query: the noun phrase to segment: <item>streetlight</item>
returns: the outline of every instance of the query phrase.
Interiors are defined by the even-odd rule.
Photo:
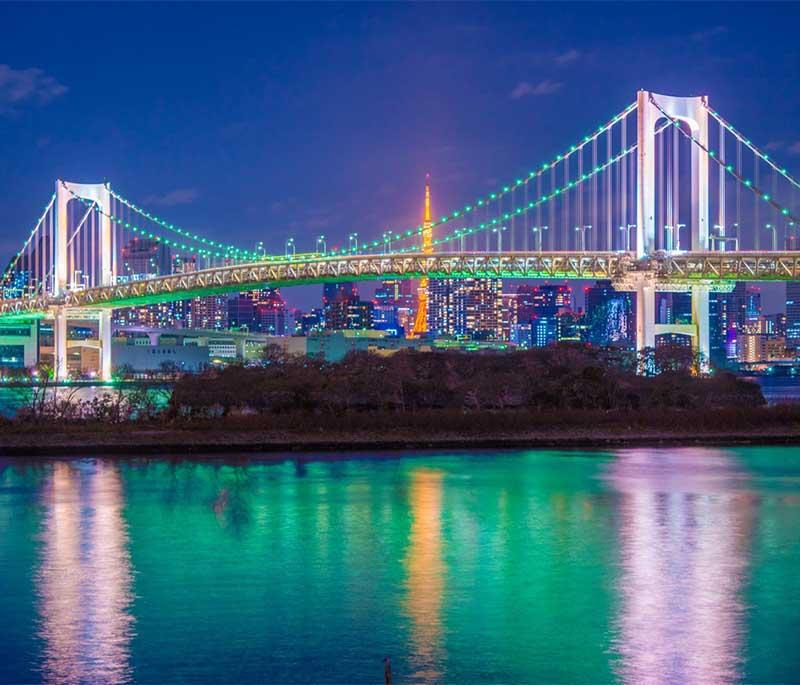
[[[789,246],[794,245],[795,250],[797,245],[796,237],[794,233],[795,222],[789,221],[786,226],[785,233],[785,250],[794,249]]]
[[[457,229],[455,234],[459,237],[460,252],[464,253],[465,245],[465,241],[466,231],[462,229]]]
[[[265,255],[264,243],[263,241],[259,241],[256,246],[256,252],[259,253],[262,259]]]
[[[355,255],[358,251],[359,246],[358,243],[358,232],[354,232],[349,234],[348,239],[348,243],[349,251]]]
[[[391,232],[383,232],[384,253],[391,252]]]
[[[326,255],[327,248],[326,245],[326,239],[324,235],[319,235],[316,240],[316,251],[324,256]]]
[[[680,232],[681,228],[685,228],[687,224],[679,223],[675,225],[675,250],[680,252]]]
[[[638,224],[629,224],[626,226],[623,225],[619,226],[619,230],[624,234],[623,242],[625,246],[625,251],[629,252],[631,249],[630,230],[636,228]]]
[[[734,251],[738,251],[738,245],[739,241],[738,236],[726,236],[726,226],[719,224],[714,224],[712,228],[717,230],[717,236],[711,235],[709,237],[709,246],[711,251],[714,251],[715,240],[716,244],[722,252],[726,251],[726,244],[729,242],[733,244]],[[738,223],[733,223],[732,225],[738,234]]]
[[[502,226],[498,227],[493,227],[492,232],[497,234],[497,251],[502,253],[502,233],[507,230],[507,226]]]
[[[586,231],[592,228],[592,225],[584,225],[583,227],[579,226],[575,226],[575,231],[579,234],[580,238],[580,251],[586,252]]]
[[[772,232],[772,251],[777,251],[777,228],[771,224],[767,223],[769,224],[765,224],[765,229]]]
[[[287,259],[294,257],[296,253],[295,242],[294,238],[287,238],[285,245],[285,255]]]
[[[542,250],[542,244],[544,231],[548,230],[550,226],[544,225],[540,227],[535,226],[531,228],[534,234],[535,244],[538,238],[538,251],[541,252]]]
[[[664,224],[665,236],[666,251],[671,251],[673,243],[673,236],[674,226]]]

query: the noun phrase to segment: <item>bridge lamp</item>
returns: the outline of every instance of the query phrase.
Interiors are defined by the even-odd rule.
[[[680,238],[681,228],[685,228],[687,224],[681,223],[675,224],[675,247],[676,251],[680,251]]]
[[[326,239],[324,235],[319,235],[316,240],[316,251],[324,256],[325,256],[327,250]]]
[[[293,257],[296,253],[295,241],[293,237],[286,240],[285,249],[285,257],[289,258]]]
[[[765,229],[772,232],[772,251],[777,251],[777,228],[770,223],[765,224]]]
[[[664,226],[666,250],[670,252],[673,248],[673,236],[674,226],[665,224]]]
[[[348,239],[348,243],[349,251],[355,254],[358,252],[358,232],[354,232],[349,234]]]
[[[626,226],[620,225],[619,229],[622,234],[622,239],[624,246],[624,251],[629,252],[631,248],[630,242],[630,225]]]
[[[264,245],[263,241],[259,241],[256,246],[256,250],[260,255],[262,258],[265,256],[265,252]]]
[[[384,232],[383,234],[384,252],[388,252],[391,251],[391,239],[392,235],[391,232]]]

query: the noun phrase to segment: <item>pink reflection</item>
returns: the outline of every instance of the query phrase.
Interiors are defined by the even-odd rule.
[[[747,564],[751,528],[751,496],[746,490],[745,476],[723,451],[691,449],[670,452],[641,450],[621,453],[610,467],[609,480],[622,495],[619,537],[622,569],[619,580],[620,606],[614,646],[620,657],[618,674],[625,683],[673,682],[702,684],[740,680],[744,611],[741,595]]]
[[[423,682],[440,682],[442,674],[438,666],[442,634],[441,615],[445,568],[442,556],[441,523],[442,472],[420,468],[412,474],[410,497],[413,520],[410,535],[410,541],[405,562],[407,570],[407,596],[404,608],[412,623],[411,636],[413,647],[410,663],[415,670],[414,679]]]
[[[89,466],[62,462],[54,464],[51,481],[44,494],[45,516],[42,535],[43,545],[39,568],[35,579],[39,601],[39,637],[43,642],[42,669],[43,681],[50,683],[128,683],[132,676],[129,662],[133,620],[130,610],[132,599],[132,571],[127,547],[128,539],[122,512],[123,497],[119,474],[115,466],[100,462]]]

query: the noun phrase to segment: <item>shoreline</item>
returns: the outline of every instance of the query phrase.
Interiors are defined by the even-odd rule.
[[[424,436],[400,433],[394,435],[378,436],[362,433],[339,433],[326,436],[278,432],[214,430],[145,429],[133,432],[124,429],[113,433],[77,430],[42,433],[0,431],[0,457],[57,457],[154,455],[158,454],[213,455],[240,453],[276,454],[322,452],[356,452],[453,449],[597,449],[646,447],[800,445],[800,430],[788,430],[784,430],[688,431],[677,434],[639,428],[623,431],[596,430],[542,431],[520,434],[487,434],[474,436],[444,432]]]

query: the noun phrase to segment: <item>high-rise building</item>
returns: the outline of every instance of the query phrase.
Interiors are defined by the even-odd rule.
[[[517,306],[518,294],[516,293],[503,292],[501,296],[501,328],[502,334],[501,339],[507,341],[512,341],[514,328],[518,325],[518,310]]]
[[[283,336],[287,334],[287,309],[286,304],[278,288],[267,288],[255,292],[254,300],[255,304],[254,310],[255,327],[256,331],[276,336]]]
[[[171,265],[171,252],[169,247],[162,242],[152,239],[133,237],[122,249],[121,255],[120,276],[132,280],[143,278],[149,276],[168,275],[172,272]]]
[[[228,326],[228,295],[213,295],[195,298],[191,302],[191,328],[195,328],[221,330],[227,330]]]
[[[635,312],[632,293],[616,291],[609,280],[601,280],[591,287],[585,289],[587,328],[588,341],[597,345],[614,345],[631,348],[635,347],[636,331]]]
[[[517,314],[520,322],[528,322],[542,315],[556,315],[571,311],[573,304],[572,289],[566,285],[545,284],[541,285],[532,285],[522,284],[517,289]]]
[[[415,301],[411,280],[388,280],[382,282],[381,286],[376,289],[373,301],[373,328],[380,330],[385,330],[392,335],[401,335],[407,330],[406,326],[413,310]]]
[[[692,320],[691,301],[691,293],[687,292],[656,292],[657,322],[663,324],[690,324]]]
[[[787,348],[794,350],[800,348],[800,281],[791,281],[786,283],[786,322],[785,326],[786,344]]]
[[[503,339],[502,296],[502,279],[448,279],[431,279],[428,288],[428,332],[438,335],[479,339],[498,340]]]

